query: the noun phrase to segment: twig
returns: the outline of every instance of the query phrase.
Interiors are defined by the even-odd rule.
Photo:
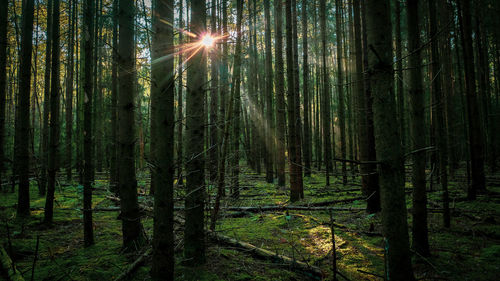
[[[35,269],[36,262],[38,257],[39,244],[39,241],[40,235],[37,235],[36,244],[35,254],[32,267],[31,281],[35,280],[34,279]]]

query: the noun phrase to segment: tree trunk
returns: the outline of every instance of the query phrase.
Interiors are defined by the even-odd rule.
[[[209,176],[211,185],[215,185],[217,178],[218,152],[218,132],[217,125],[218,119],[217,114],[219,102],[218,101],[219,97],[218,88],[218,70],[219,66],[218,61],[218,51],[219,53],[218,43],[215,43],[213,47],[209,50],[210,54],[211,71],[210,72],[211,83],[210,92],[210,114],[209,127],[210,131],[209,140]],[[211,32],[215,37],[217,33],[216,8],[215,1],[213,0],[211,2],[212,9],[211,14]]]
[[[23,4],[21,47],[19,62],[19,92],[16,104],[16,120],[14,145],[15,149],[14,154],[14,173],[17,177],[19,181],[18,190],[18,197],[17,214],[22,216],[29,215],[30,211],[29,188],[29,174],[30,164],[29,147],[30,121],[29,116],[30,104],[31,68],[32,46],[34,11],[34,0],[25,0]]]
[[[468,121],[469,131],[469,149],[471,164],[472,181],[467,191],[467,196],[469,200],[475,200],[477,191],[486,190],[484,167],[484,154],[483,131],[480,121],[479,108],[477,103],[477,99],[474,64],[474,59],[472,43],[471,17],[470,10],[470,0],[460,0],[458,7],[459,17],[463,47],[463,55],[465,67],[465,86],[467,102]]]
[[[354,37],[356,57],[356,62],[354,91],[356,94],[355,98],[357,103],[357,117],[359,152],[359,160],[362,162],[368,162],[376,159],[370,159],[370,140],[373,139],[373,134],[369,136],[370,132],[368,126],[368,112],[372,110],[368,108],[368,102],[365,93],[365,84],[363,80],[363,68],[362,45],[361,38],[362,32],[361,27],[360,4],[360,0],[354,0],[354,25],[355,33]],[[362,189],[363,195],[370,199],[367,200],[367,212],[371,214],[380,211],[380,200],[378,180],[378,176],[376,172],[376,166],[373,164],[361,164],[360,168]]]
[[[52,25],[53,0],[48,0],[47,5],[47,29],[46,34],[47,38],[46,43],[45,68],[44,79],[44,91],[43,114],[43,123],[41,141],[41,175],[39,191],[40,195],[45,195],[47,184],[48,151],[49,133],[49,125],[50,103],[50,82],[51,76],[52,38]]]
[[[275,149],[274,140],[275,142],[275,125],[273,113],[273,78],[271,42],[271,24],[270,5],[269,1],[264,1],[265,27],[265,93],[266,115],[267,119],[265,133],[265,157],[266,179],[268,183],[273,183],[273,156]]]
[[[283,5],[282,1],[275,1],[275,32],[276,36],[275,43],[275,56],[276,72],[275,79],[276,87],[277,127],[277,148],[276,152],[278,184],[278,188],[284,188],[285,184],[285,128],[286,124],[285,101],[284,76],[283,47],[282,21]]]
[[[59,166],[58,159],[58,153],[60,134],[60,126],[59,122],[60,116],[60,53],[60,35],[59,27],[60,21],[59,0],[54,0],[53,7],[53,21],[52,62],[50,108],[49,136],[48,177],[47,191],[45,205],[44,222],[47,224],[52,224],[53,220],[53,207],[56,179]]]
[[[78,3],[74,2],[71,8],[70,15],[68,19],[70,22],[69,32],[69,36],[68,49],[69,47],[68,58],[67,76],[66,85],[66,110],[65,114],[66,120],[66,129],[65,150],[66,156],[65,160],[66,176],[68,181],[71,181],[72,177],[72,147],[73,117],[73,84],[74,62],[74,40],[75,24],[77,17],[77,4]]]
[[[412,151],[419,151],[426,146],[425,135],[424,102],[424,94],[422,86],[421,53],[420,30],[419,25],[418,0],[407,0],[407,7],[408,51],[411,55],[408,62],[409,72],[409,81],[410,129],[410,145]],[[425,170],[426,156],[426,152],[423,151],[412,154],[412,160],[413,210],[412,232],[413,248],[419,254],[425,256],[429,255],[428,231],[427,216],[427,202]]]
[[[6,77],[7,54],[7,50],[8,42],[7,37],[8,15],[8,1],[2,1],[0,4],[0,179],[3,179],[4,167],[4,159],[5,151],[4,153],[5,123],[5,115],[6,93],[7,88],[6,83],[7,75]],[[0,187],[0,192],[3,191],[1,186]],[[3,182],[4,181],[0,181],[0,186]]]
[[[366,3],[367,34],[368,52],[368,70],[373,97],[374,124],[377,159],[380,163],[379,168],[382,211],[382,222],[385,239],[385,252],[386,275],[388,280],[415,280],[412,271],[408,239],[407,214],[404,189],[404,161],[398,126],[393,126],[394,120],[397,120],[395,99],[393,93],[392,44],[392,31],[389,1],[379,0],[374,0]]]
[[[118,181],[118,155],[117,134],[118,130],[117,109],[118,87],[118,59],[117,55],[118,41],[118,0],[113,0],[112,15],[112,47],[111,84],[111,122],[110,161],[110,190],[116,194],[118,194],[119,190],[117,185]]]
[[[154,154],[155,161],[153,170],[156,180],[156,187],[154,195],[154,222],[153,245],[153,260],[151,274],[154,279],[174,279],[174,248],[173,217],[173,181],[175,168],[174,163],[174,96],[175,89],[174,70],[174,57],[158,62],[154,61],[162,57],[163,50],[173,48],[173,29],[170,25],[166,25],[161,21],[174,22],[173,0],[163,0],[154,2],[153,11],[152,70],[152,90],[151,94],[155,96],[154,101],[158,103],[152,108],[151,117],[155,115],[156,143]]]
[[[188,195],[185,200],[186,214],[186,221],[184,233],[184,256],[187,264],[195,266],[205,263],[205,251],[204,218],[205,181],[204,132],[205,123],[203,102],[205,93],[204,84],[206,72],[206,58],[203,54],[204,50],[199,51],[203,46],[200,45],[191,56],[187,63],[187,82],[186,105],[186,157],[191,160],[186,163],[186,192]],[[192,31],[197,32],[206,29],[206,17],[205,0],[191,0],[191,18],[190,27]],[[190,42],[195,43],[202,38],[195,38],[192,37]]]
[[[83,212],[84,218],[84,245],[87,247],[94,244],[93,231],[92,206],[92,184],[94,180],[94,167],[92,159],[93,151],[92,122],[93,123],[92,117],[93,75],[93,50],[94,44],[93,39],[94,25],[93,17],[94,1],[90,0],[86,0],[84,3],[83,25],[84,33],[89,35],[82,37],[82,42],[84,61],[83,70],[84,114],[83,118],[84,126],[83,130],[84,162],[83,172],[84,176],[84,190],[83,198],[84,208]]]
[[[329,80],[328,67],[326,58],[327,54],[326,37],[326,5],[325,0],[320,0],[320,5],[319,9],[321,41],[322,59],[322,67],[323,85],[321,108],[321,116],[323,131],[324,152],[324,156],[326,179],[326,185],[329,186],[330,184],[330,178],[329,176],[332,169],[332,153],[331,136],[330,107]]]
[[[401,143],[404,151],[406,146],[405,135],[405,113],[404,108],[405,100],[404,102],[403,73],[402,69],[403,67],[402,54],[401,21],[401,1],[395,1],[395,18],[396,22],[395,25],[395,36],[396,70],[396,86],[397,92],[396,92],[399,129],[401,136]]]
[[[308,42],[308,37],[307,6],[307,0],[302,0],[302,29],[303,63],[302,67],[303,71],[303,88],[304,110],[303,143],[304,165],[304,176],[309,177],[311,176],[311,159],[312,149],[311,126],[311,116],[310,112],[311,108],[310,101],[309,78],[309,73]]]
[[[340,135],[341,157],[342,159],[346,159],[346,136],[345,132],[346,130],[345,117],[344,94],[343,65],[342,61],[343,59],[342,34],[343,36],[342,28],[341,11],[342,7],[340,3],[340,0],[336,0],[336,30],[337,56],[336,54],[337,62],[337,80],[338,102],[337,107],[339,123]],[[344,160],[342,163],[342,183],[345,185],[347,182],[347,164]]]
[[[118,77],[119,81],[118,98],[118,110],[119,130],[118,134],[119,152],[119,169],[118,174],[119,178],[118,182],[121,200],[123,243],[125,250],[132,251],[143,244],[145,239],[143,228],[140,219],[140,215],[137,196],[137,183],[136,179],[134,149],[136,140],[135,131],[135,119],[134,115],[135,106],[134,102],[136,89],[135,85],[136,81],[135,56],[134,48],[135,44],[134,28],[135,9],[133,1],[123,0],[119,0],[119,7],[118,20],[119,24],[118,63]]]

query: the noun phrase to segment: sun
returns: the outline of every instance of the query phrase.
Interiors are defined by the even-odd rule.
[[[202,38],[200,42],[200,44],[206,48],[210,48],[214,46],[215,42],[215,38],[213,37],[209,34],[205,34]]]

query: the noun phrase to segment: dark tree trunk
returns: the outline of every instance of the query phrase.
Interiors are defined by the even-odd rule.
[[[285,185],[285,127],[286,123],[285,102],[284,75],[283,48],[282,21],[283,5],[282,1],[275,1],[275,31],[276,37],[275,55],[276,73],[275,77],[276,89],[276,102],[277,114],[276,118],[277,122],[277,142],[276,159],[277,165],[278,187],[283,189]]]
[[[155,121],[156,137],[156,146],[152,156],[155,161],[153,170],[156,181],[156,187],[154,195],[154,222],[153,245],[153,260],[151,272],[152,278],[157,280],[164,279],[174,280],[174,244],[173,221],[173,181],[175,168],[174,163],[174,96],[175,89],[174,70],[174,62],[173,57],[156,63],[155,60],[162,58],[163,50],[173,48],[173,29],[170,25],[166,25],[160,21],[174,22],[173,0],[163,0],[154,2],[153,11],[152,72],[152,90],[151,94],[155,96],[154,100],[157,104],[153,105],[151,114]]]
[[[116,194],[120,193],[117,185],[118,181],[118,162],[117,164],[118,155],[117,134],[118,130],[117,109],[118,87],[118,59],[117,55],[118,41],[118,0],[113,0],[112,15],[112,52],[111,77],[111,125],[110,155],[110,190]]]
[[[140,247],[144,242],[145,238],[143,228],[140,219],[140,214],[137,196],[137,183],[136,178],[134,149],[136,140],[135,129],[135,119],[134,115],[135,106],[134,102],[136,89],[135,48],[134,26],[135,10],[134,2],[126,0],[119,0],[119,7],[118,20],[119,24],[118,63],[118,77],[119,81],[118,98],[118,118],[119,122],[118,141],[120,147],[119,152],[119,160],[118,183],[120,195],[123,242],[124,248],[129,251],[133,251],[136,247]]]
[[[341,11],[342,7],[340,3],[340,0],[336,0],[336,30],[337,56],[336,54],[337,62],[337,81],[338,101],[337,106],[339,125],[340,132],[340,136],[341,158],[346,160],[346,137],[345,130],[346,132],[345,115],[344,97],[343,62],[343,52],[342,39],[343,35],[342,28]],[[345,185],[347,182],[347,162],[342,161],[342,183]]]
[[[21,47],[19,61],[19,92],[16,104],[16,121],[14,147],[14,173],[17,177],[19,182],[18,187],[18,197],[17,214],[21,216],[29,215],[30,211],[29,186],[29,174],[30,164],[29,147],[30,121],[29,117],[30,103],[31,69],[32,47],[34,12],[34,0],[27,0],[23,2],[23,13],[21,27],[22,31],[21,38]]]
[[[407,7],[408,50],[411,55],[408,62],[409,72],[409,84],[410,126],[410,147],[412,151],[418,151],[424,148],[426,144],[425,137],[424,98],[424,94],[422,86],[421,54],[420,31],[419,23],[418,0],[407,0]],[[416,252],[424,256],[429,256],[428,230],[427,217],[427,201],[425,171],[426,155],[426,151],[423,151],[412,154],[412,160],[413,210],[412,232],[413,248]]]
[[[368,49],[368,70],[373,97],[374,124],[377,159],[380,163],[379,168],[382,210],[381,214],[385,244],[386,277],[391,280],[415,280],[412,272],[407,222],[407,214],[404,189],[404,161],[398,125],[393,126],[394,120],[397,120],[395,99],[393,93],[392,44],[392,31],[389,1],[379,0],[374,0],[366,2],[367,37]]]
[[[273,113],[273,78],[271,42],[271,24],[270,5],[269,1],[264,1],[265,17],[265,95],[266,115],[267,123],[266,121],[265,140],[265,157],[266,179],[268,183],[273,183],[273,155],[275,151],[274,141],[275,131],[275,125]]]
[[[68,49],[69,47],[68,58],[67,76],[66,85],[66,109],[65,116],[66,128],[65,151],[66,157],[65,159],[66,177],[69,182],[72,178],[72,148],[73,118],[73,85],[74,63],[74,42],[75,24],[77,17],[77,3],[75,2],[71,5],[70,1],[71,10],[69,19],[70,23],[69,32],[69,36]]]
[[[184,234],[184,256],[187,264],[195,266],[205,263],[204,209],[205,187],[205,175],[204,170],[205,166],[204,147],[204,129],[205,125],[204,98],[205,93],[204,84],[206,72],[206,57],[202,55],[205,50],[198,50],[187,63],[187,82],[186,105],[186,157],[191,160],[186,163],[186,191],[187,195],[185,201],[186,213],[185,211],[186,220]],[[193,32],[198,32],[206,29],[206,17],[205,0],[191,0],[191,18],[190,27]],[[196,42],[202,38],[191,38],[191,42]]]
[[[7,87],[6,86],[6,80],[7,50],[8,42],[7,37],[8,15],[8,1],[2,1],[0,4],[0,180],[0,192],[3,191],[1,185],[3,183],[4,163],[4,156],[5,154],[4,149],[5,127],[5,116],[6,94]]]
[[[311,108],[310,101],[310,96],[309,83],[310,75],[309,71],[308,44],[308,37],[307,6],[307,0],[302,0],[302,19],[303,61],[302,70],[303,68],[303,88],[304,110],[303,143],[304,165],[304,176],[310,177],[311,175],[312,144],[311,131],[311,116],[310,112]]]
[[[83,213],[84,217],[84,245],[87,247],[94,244],[92,210],[92,184],[94,180],[94,168],[92,159],[93,151],[92,124],[92,106],[93,80],[93,49],[94,45],[93,38],[94,26],[93,17],[94,1],[90,0],[86,0],[84,3],[83,25],[84,33],[89,35],[82,37],[82,43],[84,60],[83,71],[83,92],[85,97],[83,102],[84,112],[83,120],[84,124],[83,127],[84,165],[83,169],[84,185],[83,199],[84,207]]]
[[[330,110],[329,78],[327,61],[326,58],[327,54],[326,37],[326,5],[325,0],[320,0],[320,5],[319,9],[321,39],[322,73],[323,86],[322,90],[321,99],[321,116],[323,132],[324,152],[324,156],[326,179],[326,185],[329,186],[330,184],[330,173],[332,169],[331,133]]]

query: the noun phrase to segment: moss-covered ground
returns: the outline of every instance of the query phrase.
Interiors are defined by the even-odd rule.
[[[112,280],[122,273],[140,254],[124,254],[121,248],[121,224],[118,211],[108,211],[115,203],[106,198],[108,184],[105,173],[97,176],[93,198],[93,207],[104,211],[94,211],[95,246],[83,248],[82,203],[82,187],[75,182],[67,182],[62,179],[56,190],[54,225],[48,227],[42,223],[45,198],[40,196],[34,181],[31,187],[31,217],[17,219],[15,211],[17,197],[15,193],[0,193],[0,242],[11,255],[25,279],[30,280],[37,236],[40,240],[34,280]],[[414,266],[416,277],[420,280],[498,280],[500,273],[500,175],[490,176],[489,193],[480,195],[476,201],[470,202],[462,200],[466,195],[463,175],[452,178],[450,184],[452,226],[448,229],[442,227],[442,215],[439,211],[441,194],[436,183],[429,195],[429,208],[435,209],[429,215],[429,236],[432,256],[428,258],[414,256]],[[217,224],[217,232],[285,256],[322,268],[326,279],[331,279],[332,245],[329,213],[325,211],[275,211],[234,216],[229,212],[223,212]],[[383,251],[383,241],[379,215],[367,215],[364,211],[337,211],[333,213],[338,270],[351,280],[382,280],[384,270]],[[207,264],[199,268],[187,268],[182,266],[182,226],[177,226],[176,233],[177,258],[176,279],[181,280],[307,280],[312,277],[269,260],[258,259],[246,252],[230,247],[209,242],[207,252]],[[248,172],[241,176],[241,196],[239,200],[223,199],[222,206],[255,206],[289,204],[287,191],[278,190],[275,185],[266,183],[263,176]],[[305,200],[296,204],[305,205],[310,203],[362,197],[358,178],[349,178],[349,184],[344,187],[336,177],[330,187],[325,187],[324,175],[314,174],[309,178],[304,178]],[[144,265],[135,270],[130,280],[149,280],[150,263],[148,259]],[[364,208],[365,202],[362,198],[350,202],[334,204],[339,207]],[[151,239],[153,218],[147,216],[142,219],[146,232]],[[148,174],[140,174],[138,182],[141,189],[148,189]],[[151,205],[151,198],[141,192],[139,199],[142,204]],[[411,209],[411,185],[407,183],[407,208]],[[177,187],[176,196],[181,198],[183,193],[181,187]],[[411,216],[407,217],[411,226]]]

